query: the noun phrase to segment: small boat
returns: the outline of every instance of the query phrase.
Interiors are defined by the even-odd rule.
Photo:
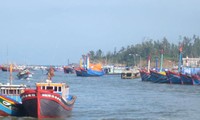
[[[9,65],[2,65],[1,67],[2,71],[7,72],[8,71],[9,73],[10,70]],[[16,72],[20,70],[19,69],[16,65],[12,65],[13,69],[12,67],[12,72]]]
[[[74,104],[76,99],[76,96],[69,95],[69,86],[65,83],[54,83],[51,81],[51,77],[52,73],[50,72],[48,75],[48,79],[44,82],[40,83],[36,83],[36,89],[27,89],[21,94],[22,102],[24,108],[27,113],[27,116],[38,118],[61,118],[68,117],[71,113]]]
[[[23,116],[25,115],[25,111],[23,109],[22,102],[20,96],[21,92],[23,92],[26,88],[27,90],[27,86],[25,85],[13,85],[12,82],[12,66],[11,64],[9,69],[10,73],[10,83],[6,84],[0,84],[0,116]]]
[[[21,71],[17,74],[18,79],[22,79],[29,80],[31,77],[32,79],[32,73],[27,69],[25,69]]]
[[[137,70],[135,70],[131,69],[133,70],[129,69],[128,70],[124,70],[121,74],[121,79],[130,79],[139,78],[140,76],[140,72]]]
[[[64,73],[68,74],[72,74],[76,72],[75,71],[73,67],[68,66],[64,66],[63,71],[64,69]]]

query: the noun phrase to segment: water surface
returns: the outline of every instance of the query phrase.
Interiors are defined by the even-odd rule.
[[[74,106],[71,116],[70,116],[64,120],[199,120],[200,108],[200,86],[184,85],[179,85],[161,84],[146,82],[142,82],[140,78],[136,79],[121,79],[119,75],[107,75],[100,77],[78,77],[74,74],[64,74],[64,72],[55,72],[55,76],[52,81],[59,82],[65,82],[69,84],[70,88],[70,93],[77,96],[77,99]],[[34,87],[35,83],[46,79],[45,71],[35,71],[32,79],[28,81],[24,80],[20,80],[14,79],[12,83],[19,84],[26,84]],[[33,120],[36,118],[26,117],[1,117],[2,120]],[[1,82],[7,82],[9,73],[8,75],[6,72],[0,72],[0,76]],[[15,77],[17,73],[13,73],[13,77]]]

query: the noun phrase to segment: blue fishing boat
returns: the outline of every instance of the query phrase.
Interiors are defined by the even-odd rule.
[[[151,74],[150,79],[150,80],[155,83],[170,83],[169,79],[167,77],[165,72],[159,72],[152,70],[150,70],[150,76]]]
[[[146,70],[139,70],[140,72],[140,74],[142,81],[150,81],[150,72],[149,72]]]
[[[183,82],[182,81],[179,73],[170,71],[166,71],[166,76],[167,74],[168,79],[170,82],[170,84],[183,84]]]
[[[0,116],[24,116],[25,114],[25,113],[22,106],[22,102],[20,96],[21,91],[22,91],[27,88],[26,87],[25,85],[14,85],[7,84],[3,85],[0,85]]]
[[[179,57],[178,68],[178,72],[167,71],[166,74],[171,84],[183,84],[183,82],[180,76],[182,61],[182,44],[179,48]]]
[[[155,70],[150,70],[150,80],[155,83],[170,83],[170,82],[166,75],[166,74],[165,70],[164,72],[162,67],[163,61],[163,50],[162,48],[161,53],[160,68],[160,70],[159,71]]]
[[[90,69],[84,70],[86,69],[75,69],[76,73],[77,76],[90,77],[100,76],[104,75],[104,71],[97,71]]]
[[[78,76],[88,77],[99,76],[103,76],[105,73],[101,64],[94,64],[90,63],[90,60],[89,55],[85,56],[84,54],[83,59],[83,63],[81,58],[80,63],[80,67],[77,69],[75,69],[77,77]]]
[[[25,111],[23,110],[22,103],[20,96],[21,92],[25,90],[27,88],[26,85],[13,85],[12,82],[12,66],[11,64],[9,69],[10,73],[10,83],[4,84],[0,84],[0,116],[23,116],[25,115]]]
[[[191,74],[185,74],[181,73],[180,76],[182,81],[184,85],[193,85],[194,83],[193,79],[192,78]]]
[[[147,61],[147,69],[141,69],[139,70],[142,81],[151,81],[151,80],[150,77],[151,79],[150,74],[150,70],[149,72],[150,68],[150,58],[151,58],[149,54]]]
[[[104,75],[104,71],[102,70],[103,71],[98,71],[90,69],[86,69],[88,70],[81,70],[81,72],[82,76],[86,77],[93,76],[103,76]]]

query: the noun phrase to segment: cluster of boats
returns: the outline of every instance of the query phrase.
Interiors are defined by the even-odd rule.
[[[12,82],[11,82],[7,84],[0,84],[0,116],[27,116],[39,118],[63,118],[69,116],[71,112],[76,99],[76,96],[70,95],[69,92],[69,86],[65,83],[56,83],[52,82],[51,78],[53,77],[53,68],[50,68],[47,81],[36,83],[36,87],[34,88],[24,85],[13,85]],[[12,66],[10,66],[10,73],[12,73]]]
[[[182,64],[182,47],[180,47],[179,52],[179,61],[178,70],[174,71],[170,70],[163,70],[162,66],[163,58],[163,53],[161,52],[160,69],[158,70],[156,66],[155,70],[150,69],[150,56],[148,59],[148,65],[147,69],[140,69],[140,74],[142,81],[150,81],[156,83],[163,83],[176,84],[193,85],[200,85],[200,68],[196,67],[192,67],[184,66]]]
[[[193,85],[200,85],[200,78],[198,74],[191,74],[178,72],[170,71],[158,72],[160,71],[150,70],[149,73],[146,69],[142,69],[141,71],[140,69],[140,74],[142,81],[148,81],[156,83],[163,83],[176,84]]]

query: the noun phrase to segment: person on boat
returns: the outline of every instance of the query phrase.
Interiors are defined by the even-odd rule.
[[[48,73],[48,80],[52,80],[51,79],[54,75],[54,71],[53,67],[50,67]]]

